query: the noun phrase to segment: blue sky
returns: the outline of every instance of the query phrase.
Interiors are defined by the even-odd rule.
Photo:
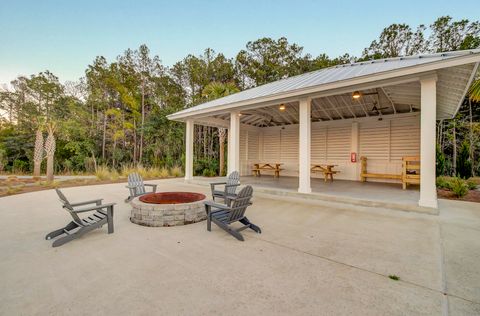
[[[333,57],[345,53],[358,56],[371,41],[376,38],[384,27],[394,23],[406,23],[415,26],[421,23],[429,24],[442,15],[450,15],[456,19],[465,18],[472,20],[480,20],[478,1],[442,1],[332,1],[280,0],[270,1],[252,0],[222,1],[215,0],[195,1],[101,1],[62,1],[44,0],[28,1],[0,0],[0,83],[7,83],[18,75],[28,75],[47,69],[59,76],[61,81],[76,80],[83,75],[87,65],[99,54],[112,60],[128,48],[136,48],[143,43],[147,44],[153,53],[159,55],[165,65],[171,65],[191,53],[200,55],[207,46],[230,57],[244,47],[247,41],[266,36],[276,38],[285,36],[291,41],[304,46],[304,51],[314,55],[325,53]]]

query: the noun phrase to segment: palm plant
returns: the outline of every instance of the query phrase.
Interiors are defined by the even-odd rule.
[[[44,144],[43,131],[41,126],[39,126],[36,132],[36,137],[35,141],[34,154],[33,161],[34,159],[34,171],[33,176],[36,177],[40,177],[41,171],[41,164],[44,158]]]
[[[56,125],[53,122],[49,123],[47,127],[48,135],[44,144],[44,149],[46,153],[47,159],[47,181],[49,182],[53,182],[54,178],[54,156],[56,148],[56,142],[54,134],[56,129]]]
[[[468,92],[470,100],[476,102],[480,102],[480,78],[476,80],[475,80],[471,86]]]
[[[202,95],[206,98],[210,100],[216,99],[218,98],[227,96],[234,93],[239,92],[239,90],[235,83],[231,82],[224,83],[220,82],[212,82],[205,86],[205,87],[202,91]]]

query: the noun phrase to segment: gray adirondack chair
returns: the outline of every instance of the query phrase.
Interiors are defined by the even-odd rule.
[[[244,241],[244,237],[239,232],[245,229],[249,228],[258,233],[261,233],[261,229],[249,221],[245,214],[245,212],[248,206],[252,205],[251,200],[253,194],[253,190],[251,186],[246,186],[234,197],[226,196],[231,202],[227,205],[217,203],[213,201],[205,201],[205,206],[207,214],[207,230],[211,232],[211,222],[213,222],[228,233],[230,234],[240,241]],[[245,225],[236,229],[230,226],[231,224],[237,221]]]
[[[220,198],[226,203],[230,200],[226,197],[236,197],[236,189],[240,184],[240,177],[238,171],[233,171],[226,179],[225,181],[219,182],[210,183],[211,188],[212,198],[215,202],[215,198]],[[222,185],[224,187],[217,188]]]
[[[56,189],[57,194],[63,205],[63,208],[69,212],[73,219],[69,224],[46,235],[46,240],[61,236],[53,242],[52,247],[58,247],[70,241],[80,237],[86,233],[95,229],[100,228],[105,224],[108,224],[108,233],[110,234],[114,232],[113,219],[113,207],[115,203],[102,204],[102,199],[88,201],[76,203],[70,203],[63,193],[58,189]],[[92,212],[96,211],[87,217],[80,218],[78,214],[85,212]]]
[[[129,202],[130,201],[134,198],[138,196],[140,196],[151,192],[146,192],[145,186],[146,187],[147,186],[152,187],[152,193],[156,192],[157,185],[155,184],[150,184],[144,183],[142,177],[137,173],[132,173],[128,175],[128,185],[125,187],[128,188],[130,193],[129,197],[125,200],[125,202]]]

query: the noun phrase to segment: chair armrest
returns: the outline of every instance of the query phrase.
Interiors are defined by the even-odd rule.
[[[145,186],[155,187],[158,185],[156,184],[150,184],[144,183]]]
[[[102,201],[104,199],[97,199],[95,200],[86,201],[82,202],[73,203],[69,204],[73,207],[85,205],[90,204],[96,204]]]
[[[97,205],[85,207],[74,209],[73,212],[78,213],[84,212],[97,210],[109,207],[116,205],[116,203],[109,203],[105,204]]]
[[[225,182],[214,182],[210,183],[210,185],[224,185],[227,183]]]
[[[128,185],[124,187],[131,189],[129,188],[136,188],[139,186],[137,185]]]
[[[230,210],[230,207],[224,204],[217,203],[211,200],[210,201],[206,201],[203,203],[207,206],[214,207],[223,210]]]
[[[242,185],[239,183],[237,184],[227,184],[226,183],[225,188],[232,187],[236,187]]]
[[[215,186],[220,185],[226,185],[226,182],[212,182],[214,183],[210,183],[211,190],[213,191],[215,188]]]

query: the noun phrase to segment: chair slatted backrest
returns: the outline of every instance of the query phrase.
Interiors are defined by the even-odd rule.
[[[252,204],[250,201],[253,195],[253,188],[249,185],[248,185],[242,189],[238,194],[236,198],[232,201],[230,215],[229,222],[233,222],[242,219],[248,206]]]
[[[239,184],[240,180],[240,176],[238,171],[233,171],[228,177],[226,183],[228,185],[230,185]],[[235,186],[231,187],[228,187],[227,185],[226,192],[228,195],[232,195],[235,194],[236,188]]]
[[[61,203],[63,204],[63,208],[67,210],[73,218],[74,222],[80,225],[83,225],[81,220],[78,215],[74,212],[73,213],[73,208],[71,205],[71,204],[63,193],[60,189],[56,188],[56,192],[59,198]]]
[[[144,183],[142,177],[137,173],[132,173],[128,175],[128,182],[129,186],[135,186],[135,191],[136,195],[141,195],[145,193],[146,193]]]

